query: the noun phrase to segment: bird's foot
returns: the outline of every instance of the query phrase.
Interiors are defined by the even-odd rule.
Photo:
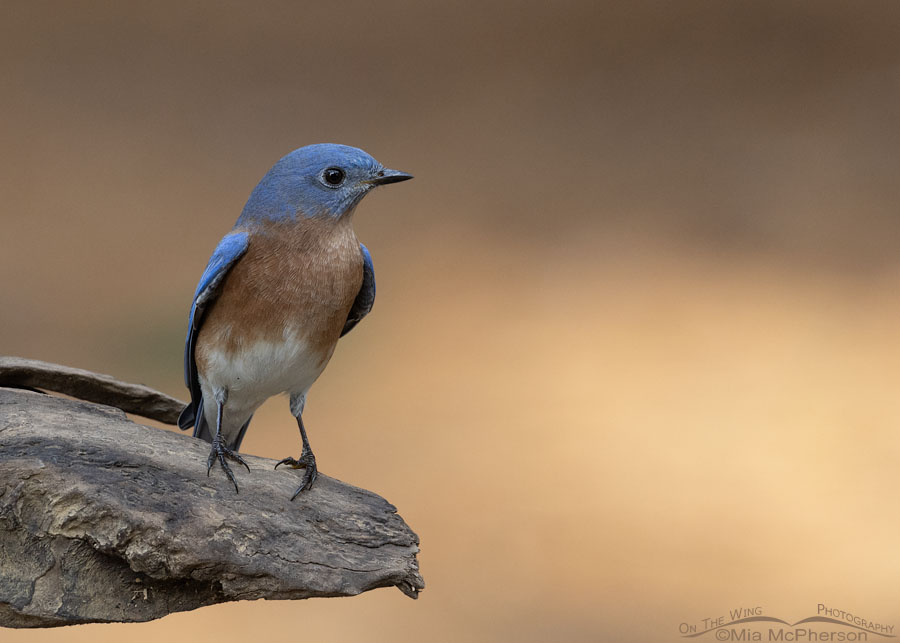
[[[283,464],[287,465],[295,469],[304,468],[305,470],[301,485],[290,499],[293,500],[303,491],[311,488],[318,475],[316,461],[314,454],[310,451],[303,452],[298,460],[291,457],[285,458],[276,464],[275,468]]]
[[[243,458],[236,452],[223,445],[220,440],[214,439],[208,459],[207,464],[207,475],[209,475],[212,466],[217,459],[230,480],[234,485],[236,493],[240,493],[232,470],[226,461],[226,457],[236,461],[245,466],[249,473],[250,469],[249,466]]]

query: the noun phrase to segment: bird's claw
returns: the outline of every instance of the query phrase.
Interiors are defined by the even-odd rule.
[[[212,446],[207,463],[207,476],[209,476],[211,468],[215,461],[218,460],[226,474],[234,486],[236,493],[240,493],[233,473],[225,458],[230,458],[245,466],[249,473],[250,469],[249,466],[243,458],[236,452],[221,444],[218,440],[214,440]]]
[[[291,498],[292,501],[303,491],[311,488],[318,475],[315,455],[310,451],[301,455],[299,459],[291,457],[284,458],[275,465],[276,470],[282,463],[295,469],[304,468],[305,470],[301,484]]]

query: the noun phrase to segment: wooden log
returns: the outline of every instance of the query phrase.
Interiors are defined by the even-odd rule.
[[[17,388],[36,389],[56,392],[80,399],[117,407],[127,412],[174,425],[186,403],[143,385],[122,382],[110,376],[42,361],[10,356],[0,356],[0,386]]]
[[[273,469],[275,461],[245,454],[252,471],[234,467],[241,493],[237,493],[217,464],[206,476],[208,444],[185,435],[132,423],[120,409],[17,389],[0,388],[0,627],[48,627],[78,623],[145,621],[211,604],[244,599],[296,599],[321,596],[348,596],[379,587],[395,586],[413,599],[425,587],[417,565],[418,539],[389,502],[375,494],[320,474],[314,487],[290,502],[302,471]],[[103,390],[129,391],[100,378],[80,376],[93,396],[98,380]],[[47,388],[47,379],[28,380]],[[130,400],[151,398],[128,394]]]

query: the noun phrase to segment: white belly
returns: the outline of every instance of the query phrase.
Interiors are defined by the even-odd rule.
[[[204,401],[204,411],[214,427],[216,412],[216,391],[227,391],[227,398],[223,420],[223,434],[227,436],[234,434],[265,400],[280,393],[305,394],[321,373],[330,358],[330,353],[324,354],[318,350],[312,350],[304,339],[296,332],[286,330],[282,341],[255,340],[233,351],[228,351],[208,348],[206,354],[206,367],[200,378]]]

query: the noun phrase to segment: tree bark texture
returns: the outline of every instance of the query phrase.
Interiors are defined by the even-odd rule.
[[[375,494],[320,474],[314,487],[290,501],[302,472],[273,468],[276,461],[245,455],[252,472],[235,467],[241,489],[239,495],[216,463],[209,478],[205,470],[210,445],[187,435],[143,426],[130,421],[119,408],[13,388],[0,388],[0,627],[48,627],[78,623],[145,621],[215,603],[257,598],[280,599],[355,595],[373,588],[395,586],[413,599],[424,586],[417,564],[418,539],[389,502]],[[149,389],[118,383],[112,389],[126,393],[132,413],[170,417],[181,403]],[[30,375],[28,380],[5,378],[6,385],[59,389],[60,371],[48,379]],[[108,382],[82,370],[58,368],[95,383],[88,386],[95,402]]]

